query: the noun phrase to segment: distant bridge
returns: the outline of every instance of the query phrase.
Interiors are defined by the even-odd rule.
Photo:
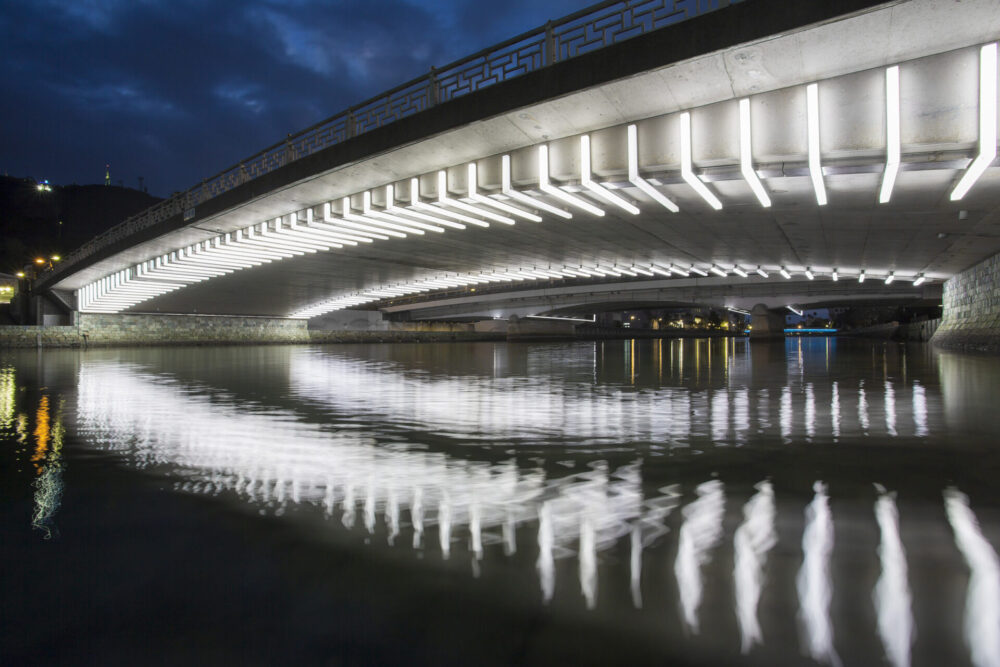
[[[502,315],[604,301],[607,291],[632,293],[631,302],[646,298],[725,301],[761,289],[778,299],[868,298],[924,301],[937,299],[941,281],[1000,250],[1000,175],[991,166],[997,150],[997,45],[1000,11],[988,0],[946,6],[930,0],[787,3],[774,0],[751,0],[731,5],[663,1],[603,3],[440,69],[319,124],[102,235],[39,282],[82,312],[191,312],[312,318],[342,308],[421,309],[414,302],[426,299],[425,315],[484,312],[506,302]],[[559,294],[557,302],[536,297],[539,289]]]

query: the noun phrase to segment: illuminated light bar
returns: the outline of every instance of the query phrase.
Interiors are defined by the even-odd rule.
[[[918,286],[925,282],[926,278],[924,274],[919,274],[913,282],[913,286]]]
[[[323,225],[317,224],[314,226],[320,230],[336,233],[343,230],[356,234],[361,233],[371,238],[383,240],[389,240],[388,232],[383,229],[374,227],[367,224],[354,222],[346,220],[339,220],[333,217],[332,212],[332,206],[330,202],[323,204]],[[393,233],[392,235],[401,238],[405,238],[404,234]]]
[[[822,206],[827,204],[827,197],[823,178],[820,153],[819,115],[818,90],[818,84],[813,83],[808,85],[806,89],[807,97],[807,129],[809,169],[818,205]]]
[[[363,204],[362,212],[363,216],[370,219],[373,218],[378,221],[383,221],[402,226],[403,228],[410,227],[438,233],[443,233],[445,230],[440,226],[429,224],[425,222],[406,219],[400,217],[392,214],[372,210],[372,200],[370,191],[365,191],[362,196]]]
[[[887,160],[879,196],[879,203],[889,203],[892,191],[899,167],[901,159],[900,126],[900,103],[899,66],[894,66],[886,69],[886,120]]]
[[[669,269],[663,269],[655,265],[650,266],[650,270],[659,275],[665,276],[669,277],[671,274]]]
[[[249,229],[241,245],[269,249],[295,251],[309,253],[314,253],[318,251],[327,251],[333,248],[343,248],[343,244],[330,242],[321,242],[303,239],[291,238],[287,234],[278,235],[274,233],[255,235]]]
[[[410,217],[436,225],[462,230],[466,229],[466,225],[455,221],[433,216],[410,208],[400,208],[395,205],[395,190],[392,184],[386,186],[386,211],[397,216],[401,215]],[[419,201],[419,191],[411,199]]]
[[[306,251],[288,251],[275,249],[257,248],[252,249],[241,244],[242,238],[242,233],[240,229],[233,233],[228,233],[224,235],[221,241],[214,246],[211,252],[214,253],[222,252],[247,258],[266,259],[283,259],[298,255],[304,255]]]
[[[791,275],[785,267],[780,267],[779,272],[782,276],[782,277],[786,279],[790,279]]]
[[[894,272],[890,272],[888,276],[886,277],[885,282],[886,285],[890,285],[894,280],[895,276]]]
[[[672,201],[661,193],[650,183],[639,175],[638,166],[637,125],[628,125],[627,132],[629,181],[655,201],[672,212],[679,212],[679,207]]]
[[[542,222],[541,217],[500,201],[484,196],[477,191],[478,184],[477,173],[477,166],[475,162],[468,163],[467,176],[468,198],[479,203],[491,206],[497,209],[533,222]]]
[[[833,281],[837,281],[839,280],[839,276],[838,271],[835,267],[832,271],[832,279]]]
[[[864,282],[866,278],[866,273],[863,269],[859,274],[858,281],[860,283],[864,283]]]
[[[807,267],[804,272],[805,276],[810,280],[814,280],[814,275],[811,270]]]
[[[722,203],[717,198],[693,171],[692,164],[691,129],[690,112],[685,112],[680,115],[681,141],[681,168],[682,178],[714,209],[719,211],[722,207]]]
[[[493,221],[505,224],[512,225],[517,222],[509,217],[501,215],[449,197],[447,189],[447,174],[445,170],[439,170],[437,178],[437,186],[438,202],[440,205],[458,209],[474,215],[481,216]]]
[[[645,276],[654,277],[654,273],[647,269],[633,265],[629,269],[642,275],[647,275]]]
[[[315,248],[286,248],[265,243],[251,236],[247,236],[241,228],[232,233],[226,235],[226,243],[228,248],[239,250],[251,254],[259,254],[266,257],[279,258],[285,258],[317,252]]]
[[[380,230],[389,235],[401,238],[405,238],[406,234],[411,233],[421,235],[426,233],[422,230],[410,227],[405,227],[382,221],[356,215],[352,211],[349,196],[342,198],[342,217],[346,220],[358,223],[363,223]]]
[[[770,277],[768,273],[762,269],[762,267],[758,265],[757,269],[756,267],[756,272],[761,276],[765,278],[766,278]]]
[[[709,268],[712,272],[722,277],[727,277],[728,273],[723,269],[717,265],[713,265]]]
[[[691,265],[687,270],[700,276],[707,277],[708,273],[702,269],[695,266]]]
[[[736,313],[744,315],[751,315],[751,312],[741,308],[726,306],[727,310]]]
[[[740,153],[741,173],[755,195],[763,207],[771,207],[771,201],[758,176],[754,170],[752,160],[750,98],[743,98],[739,102],[740,142]]]
[[[734,265],[732,271],[737,275],[744,278],[748,278],[748,273],[741,268],[737,265]]]
[[[295,232],[298,227],[293,213],[289,225],[283,225],[280,218],[274,221],[274,230],[270,229],[269,222],[261,223],[259,227],[251,227],[246,230],[245,236],[258,242],[263,242],[267,244],[272,244],[276,247],[285,247],[295,249],[312,249],[326,251],[333,247],[342,248],[343,244],[358,245],[352,241],[334,241],[330,239],[302,235]]]
[[[795,308],[791,305],[786,305],[786,308],[790,311],[796,315],[801,317],[803,315],[803,311]]]
[[[628,201],[592,180],[591,152],[589,135],[581,135],[580,140],[581,184],[590,192],[633,215],[638,215],[641,211]]]
[[[501,191],[504,195],[538,210],[544,211],[565,219],[572,219],[571,213],[535,199],[512,188],[510,155],[503,155],[501,163],[502,165],[502,186]]]
[[[432,206],[420,201],[419,196],[419,178],[411,178],[411,208],[415,208],[435,214],[443,216],[485,228],[489,227],[489,223],[454,211],[448,210],[438,201],[438,206]]]
[[[282,233],[291,236],[322,241],[329,240],[340,243],[345,243],[356,246],[358,242],[369,243],[373,242],[372,238],[359,234],[353,234],[345,232],[333,233],[319,228],[313,217],[313,212],[310,207],[307,212],[305,225],[300,224],[296,216],[292,215],[288,228]]]
[[[683,269],[672,264],[669,267],[671,272],[684,277],[690,277],[690,272]]]
[[[950,198],[953,202],[962,199],[972,186],[982,175],[996,157],[997,131],[997,42],[983,46],[980,51],[979,115],[979,154],[968,167],[951,194]]]
[[[538,158],[539,162],[538,167],[539,189],[569,204],[585,211],[599,217],[603,217],[605,213],[603,210],[578,197],[572,195],[557,187],[552,185],[549,181],[549,170],[548,149],[548,145],[541,145],[539,148]]]

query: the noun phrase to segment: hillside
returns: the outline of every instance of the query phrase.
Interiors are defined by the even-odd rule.
[[[49,257],[54,254],[64,256],[101,232],[161,200],[138,190],[116,186],[92,185],[51,186],[50,191],[40,191],[34,180],[0,176],[0,272],[14,273],[37,256]]]

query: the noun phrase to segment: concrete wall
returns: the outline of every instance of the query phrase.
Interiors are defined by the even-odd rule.
[[[943,315],[941,323],[931,340],[935,345],[947,349],[995,352],[1000,352],[1000,255],[996,255],[953,277],[945,283],[943,295]]]

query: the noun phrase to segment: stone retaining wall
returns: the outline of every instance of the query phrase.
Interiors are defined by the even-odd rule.
[[[971,351],[1000,352],[1000,255],[996,255],[953,277],[944,284],[943,299],[943,318],[932,339],[933,344],[942,348]]]
[[[354,331],[308,330],[306,321],[275,318],[190,315],[116,314],[80,314],[75,326],[0,326],[0,348],[93,347],[116,346],[249,344],[418,342],[504,340],[504,333],[476,333],[470,328],[436,327],[431,331],[380,330],[370,331]]]

